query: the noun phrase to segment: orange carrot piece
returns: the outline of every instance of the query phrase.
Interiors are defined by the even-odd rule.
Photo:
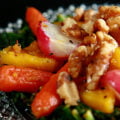
[[[5,65],[1,67],[0,68],[0,90],[2,91],[9,92],[13,91],[30,92],[36,92],[39,88],[39,87],[44,85],[48,82],[50,78],[53,74],[51,72],[47,72],[43,71],[30,68],[21,67],[17,67],[12,65]]]
[[[52,75],[49,81],[43,86],[42,90],[38,93],[37,94],[34,99],[31,106],[32,110],[32,113],[38,118],[43,117],[41,116],[45,116],[49,114],[55,110],[61,103],[62,101],[57,93],[57,80],[60,72],[66,71],[67,73],[68,69],[68,63],[64,65],[56,74]]]

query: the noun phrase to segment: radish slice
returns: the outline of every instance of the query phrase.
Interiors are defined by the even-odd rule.
[[[46,21],[47,22],[41,22],[39,28],[38,27],[38,32],[37,36],[38,44],[41,50],[48,56],[55,57],[53,58],[59,59],[63,59],[63,60],[67,59],[70,54],[75,48],[77,46],[80,44],[80,40],[79,42],[77,39],[70,37],[66,36],[61,30],[60,27],[54,24],[52,24]]]

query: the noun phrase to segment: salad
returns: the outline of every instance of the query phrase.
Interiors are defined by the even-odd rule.
[[[0,34],[1,43],[0,58],[0,90],[8,93],[12,98],[18,106],[18,100],[21,107],[24,102],[28,108],[29,107],[30,113],[33,119],[45,120],[49,119],[54,120],[99,120],[112,119],[118,120],[120,115],[120,86],[120,46],[119,48],[120,41],[120,6],[100,6],[97,11],[93,9],[89,9],[85,10],[82,8],[76,8],[73,16],[64,15],[60,14],[52,24],[47,18],[45,18],[40,11],[33,7],[27,7],[25,15],[25,22],[21,29],[14,32]]]

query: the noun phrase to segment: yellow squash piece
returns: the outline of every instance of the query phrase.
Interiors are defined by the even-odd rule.
[[[84,103],[89,106],[93,108],[94,109],[99,110],[105,113],[112,113],[114,110],[115,97],[113,93],[113,92],[108,89],[104,89],[106,90],[101,90],[89,91],[85,91],[81,93],[81,98]]]
[[[110,65],[111,68],[115,68],[120,69],[120,47],[116,48],[115,52],[114,52],[111,60]]]
[[[30,51],[29,49],[31,46],[30,47],[23,50],[18,50],[19,47],[16,45],[12,46],[10,46],[6,48],[1,51],[0,52],[0,65],[5,65],[3,64],[12,65],[24,67],[27,67],[43,70],[52,72],[56,70],[60,64],[58,61],[51,58],[44,57],[41,53],[38,57],[38,53],[39,53],[37,49],[36,51],[38,52],[34,53],[36,52],[31,52],[32,50]],[[16,49],[17,47],[17,51],[16,53]],[[14,49],[15,47],[15,51]]]

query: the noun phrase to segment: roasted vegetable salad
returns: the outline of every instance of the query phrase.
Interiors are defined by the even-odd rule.
[[[0,81],[0,90],[6,92],[7,92],[8,96],[12,99],[21,111],[23,111],[27,108],[28,115],[31,119],[48,120],[107,120],[105,119],[114,120],[119,120],[120,112],[120,86],[119,88],[120,83],[119,78],[120,80],[120,47],[119,49],[120,41],[119,35],[120,31],[119,29],[120,25],[119,23],[120,15],[120,6],[112,6],[99,6],[98,10],[90,9],[76,8],[74,15],[64,15],[60,14],[54,22],[50,22],[47,18],[44,17],[40,11],[33,7],[27,7],[25,15],[25,21],[21,29],[8,33],[5,32],[0,34]],[[19,105],[20,100],[24,106]]]

